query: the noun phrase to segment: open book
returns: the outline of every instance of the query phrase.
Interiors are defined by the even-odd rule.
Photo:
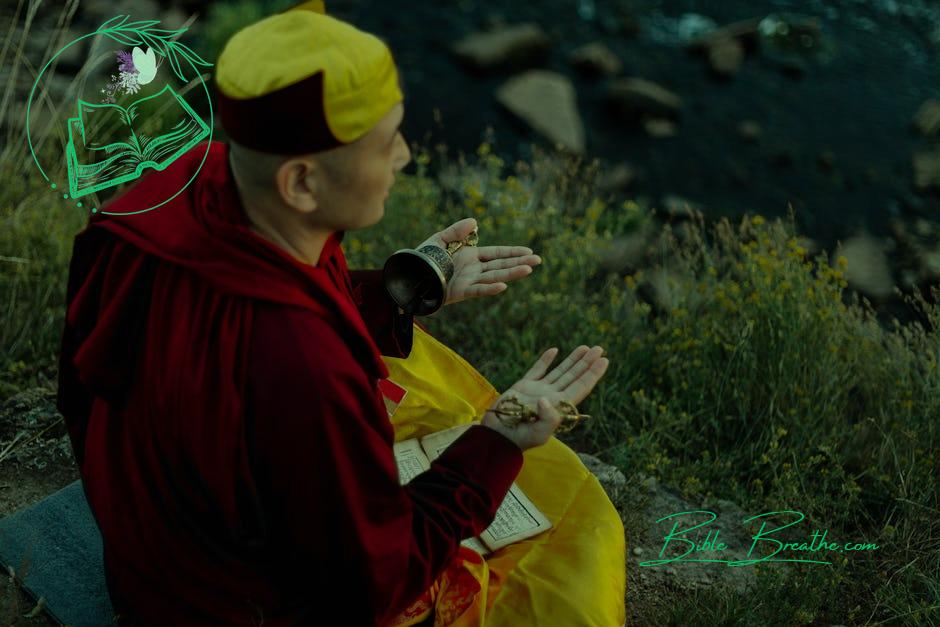
[[[162,170],[209,134],[210,128],[170,86],[166,85],[157,93],[138,99],[126,108],[116,104],[78,101],[78,117],[68,119],[68,140],[66,151],[70,195],[76,198],[138,178],[146,167]],[[104,129],[116,125],[120,129],[119,136],[126,139],[114,141],[113,133]]]
[[[551,523],[532,503],[514,482],[496,513],[494,520],[478,537],[465,539],[461,544],[484,555],[515,542],[529,538],[551,528]],[[403,485],[419,474],[430,468],[430,462],[436,458],[467,429],[475,423],[461,425],[427,435],[419,439],[413,438],[394,444],[394,454],[398,467],[400,482]]]

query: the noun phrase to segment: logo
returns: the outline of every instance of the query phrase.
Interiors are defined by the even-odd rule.
[[[184,44],[176,41],[187,29],[160,29],[158,20],[131,21],[128,15],[119,15],[107,21],[96,30],[74,40],[57,51],[38,74],[27,103],[26,114],[27,141],[34,161],[42,175],[55,191],[59,184],[49,179],[35,152],[29,126],[29,112],[38,86],[45,72],[66,49],[84,39],[102,35],[132,50],[117,50],[118,73],[111,75],[112,82],[100,91],[105,97],[99,102],[91,102],[79,97],[73,110],[74,116],[65,120],[67,191],[62,197],[76,199],[140,178],[147,168],[162,171],[203,139],[209,138],[200,165],[187,182],[170,197],[155,205],[132,212],[119,214],[100,212],[111,216],[143,213],[159,207],[176,197],[193,182],[205,163],[211,141],[214,118],[209,90],[198,68],[212,66]],[[182,87],[175,88],[169,81],[175,78],[184,86],[197,81],[201,87],[210,113],[209,123],[202,120],[181,94]],[[119,102],[117,98],[138,95],[132,102]]]
[[[882,547],[874,543],[840,542],[828,537],[828,530],[817,529],[803,537],[782,539],[780,532],[803,521],[805,517],[802,512],[790,510],[767,512],[744,518],[741,523],[760,523],[760,528],[753,534],[744,559],[723,558],[721,554],[726,551],[735,553],[744,547],[731,547],[720,539],[720,530],[705,529],[718,518],[715,513],[707,510],[695,510],[670,514],[658,519],[657,524],[670,518],[671,530],[662,537],[664,541],[657,560],[642,561],[639,566],[657,566],[678,562],[708,562],[723,563],[730,567],[746,566],[764,562],[801,562],[828,565],[832,563],[826,554],[876,550]],[[792,519],[784,525],[768,526],[768,521],[783,517]],[[674,553],[684,550],[681,554],[667,556],[667,549]],[[702,521],[692,525],[686,524],[705,517]],[[701,532],[707,532],[705,538],[701,538]]]

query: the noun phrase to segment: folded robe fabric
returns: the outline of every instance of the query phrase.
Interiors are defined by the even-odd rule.
[[[303,263],[250,230],[233,182],[225,143],[199,144],[162,171],[149,173],[103,208],[117,216],[100,214],[76,237],[68,282],[67,311],[59,369],[59,408],[67,424],[89,504],[101,531],[108,588],[115,610],[135,624],[170,625],[278,625],[321,624],[321,609],[355,587],[359,601],[343,610],[349,625],[381,624],[425,591],[457,552],[461,535],[477,533],[487,526],[523,462],[520,448],[496,431],[480,426],[467,431],[429,470],[403,489],[392,454],[393,432],[377,383],[387,374],[378,346],[402,358],[410,351],[412,319],[399,316],[394,301],[381,295],[380,270],[354,281],[346,266],[339,232],[329,238],[316,266]],[[140,214],[132,212],[159,203],[194,176],[205,154],[205,164],[193,184],[163,206]]]
[[[595,479],[565,445],[553,438],[544,446],[524,452],[525,464],[516,482],[551,520],[554,528],[538,537],[503,548],[485,559],[463,546],[427,592],[387,623],[387,627],[426,624],[441,626],[620,625],[624,622],[625,563],[622,529],[619,518]],[[0,560],[18,566],[27,555],[34,562],[25,583],[35,596],[45,595],[49,611],[68,624],[107,624],[111,615],[101,562],[101,541],[78,481],[43,501],[0,522]],[[432,337],[415,321],[413,345],[407,359],[384,358],[390,371],[389,381],[406,388],[405,397],[393,399],[391,413],[396,442],[475,420],[480,408],[486,408],[498,395],[484,377],[455,352]]]
[[[438,627],[507,627],[552,625],[609,627],[625,624],[626,538],[620,516],[599,483],[570,448],[552,436],[545,445],[524,451],[524,465],[515,482],[552,523],[552,528],[535,537],[505,547],[483,558],[463,545],[454,560],[426,593],[388,625],[399,627],[424,623]],[[397,442],[477,420],[499,397],[499,392],[467,361],[416,324],[411,352],[406,359],[383,356],[389,371],[389,380],[407,391],[391,415]]]

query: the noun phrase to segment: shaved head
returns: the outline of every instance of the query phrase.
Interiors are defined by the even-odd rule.
[[[354,142],[323,151],[297,155],[270,154],[246,147],[230,139],[228,143],[231,170],[243,208],[253,230],[305,262],[315,265],[330,233],[368,227],[379,221],[384,214],[385,204],[397,173],[410,161],[410,149],[399,131],[405,111],[400,101],[368,132]]]
[[[339,147],[326,151],[297,155],[285,155],[265,153],[243,146],[233,141],[229,141],[231,159],[234,167],[239,173],[239,183],[244,185],[250,192],[269,198],[278,198],[277,181],[277,174],[281,167],[292,161],[304,161],[321,170],[327,177],[338,185],[345,185],[351,177],[355,154],[353,144]]]

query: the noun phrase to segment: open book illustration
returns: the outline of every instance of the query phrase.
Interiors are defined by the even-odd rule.
[[[70,195],[76,198],[138,178],[146,167],[162,170],[209,134],[210,128],[170,86],[166,85],[159,92],[137,100],[126,108],[116,104],[78,101],[78,117],[68,119],[68,139],[66,154]],[[127,139],[116,141],[111,137],[96,136],[103,126],[113,126],[115,113],[121,126],[121,136]]]
[[[514,482],[496,513],[494,520],[478,537],[465,539],[461,544],[484,555],[503,547],[536,535],[552,527],[551,523],[533,504]],[[413,438],[394,444],[394,455],[397,463],[401,485],[408,483],[411,479],[430,468],[430,463],[444,451],[467,429],[475,423],[461,425],[427,435],[421,438]]]

